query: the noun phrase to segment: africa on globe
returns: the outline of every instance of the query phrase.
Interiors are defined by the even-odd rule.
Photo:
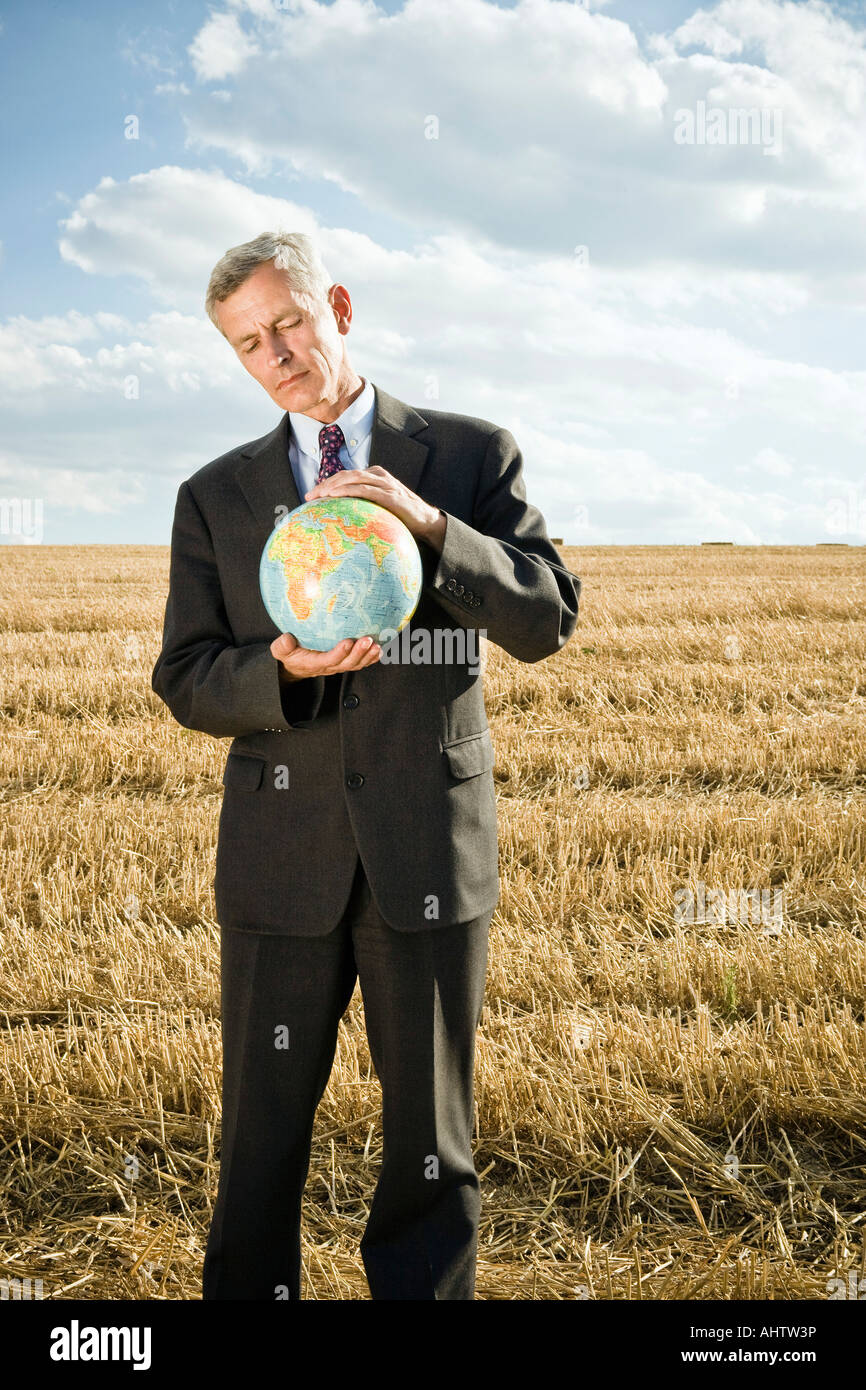
[[[411,532],[396,515],[380,505],[358,497],[325,498],[301,504],[276,526],[263,548],[259,571],[260,593],[269,615],[281,633],[290,632],[302,647],[325,652],[346,638],[392,636],[408,622],[418,605],[423,579],[421,556]]]

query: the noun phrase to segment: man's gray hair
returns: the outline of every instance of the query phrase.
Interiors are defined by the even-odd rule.
[[[293,293],[306,297],[312,309],[314,302],[328,302],[328,294],[332,281],[311,238],[306,233],[264,232],[252,240],[229,249],[216,264],[210,276],[205,301],[205,309],[212,322],[222,332],[215,314],[217,304],[234,293],[261,264],[272,260],[276,268],[287,272]]]

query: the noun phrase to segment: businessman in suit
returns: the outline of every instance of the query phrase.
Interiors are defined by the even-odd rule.
[[[353,311],[347,288],[331,282],[311,240],[302,234],[268,233],[225,253],[210,277],[206,310],[239,359],[283,413],[273,431],[200,467],[177,491],[162,647],[151,682],[180,724],[230,741],[223,779],[214,889],[220,932],[223,1069],[220,1181],[203,1266],[204,1299],[300,1299],[300,1216],[315,1112],[331,1072],[340,1020],[359,980],[371,1057],[382,1088],[383,1161],[360,1248],[372,1299],[473,1300],[481,1196],[471,1151],[475,1035],[482,1009],[490,921],[499,896],[494,761],[478,663],[458,640],[479,630],[521,662],[538,662],[563,647],[576,627],[581,581],[563,566],[539,512],[526,500],[520,451],[510,433],[483,419],[408,406],[354,371],[345,348]],[[414,535],[422,557],[423,588],[410,631],[446,634],[442,660],[392,660],[400,639],[381,645],[362,634],[324,653],[309,651],[270,621],[258,591],[258,567],[263,544],[282,514],[324,495],[365,497],[395,512]]]

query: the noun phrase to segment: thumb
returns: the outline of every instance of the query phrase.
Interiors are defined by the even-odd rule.
[[[271,653],[277,660],[283,660],[293,652],[299,645],[295,637],[290,633],[284,633],[274,640],[270,647]]]

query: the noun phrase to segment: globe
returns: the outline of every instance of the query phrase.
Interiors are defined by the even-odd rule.
[[[281,633],[290,632],[303,647],[319,651],[329,650],[342,640],[370,635],[377,641],[386,632],[386,642],[408,622],[417,607],[422,587],[422,561],[412,533],[396,515],[379,505],[357,497],[323,498],[306,502],[288,514],[273,530],[262,551],[259,573],[260,592],[267,612]]]

